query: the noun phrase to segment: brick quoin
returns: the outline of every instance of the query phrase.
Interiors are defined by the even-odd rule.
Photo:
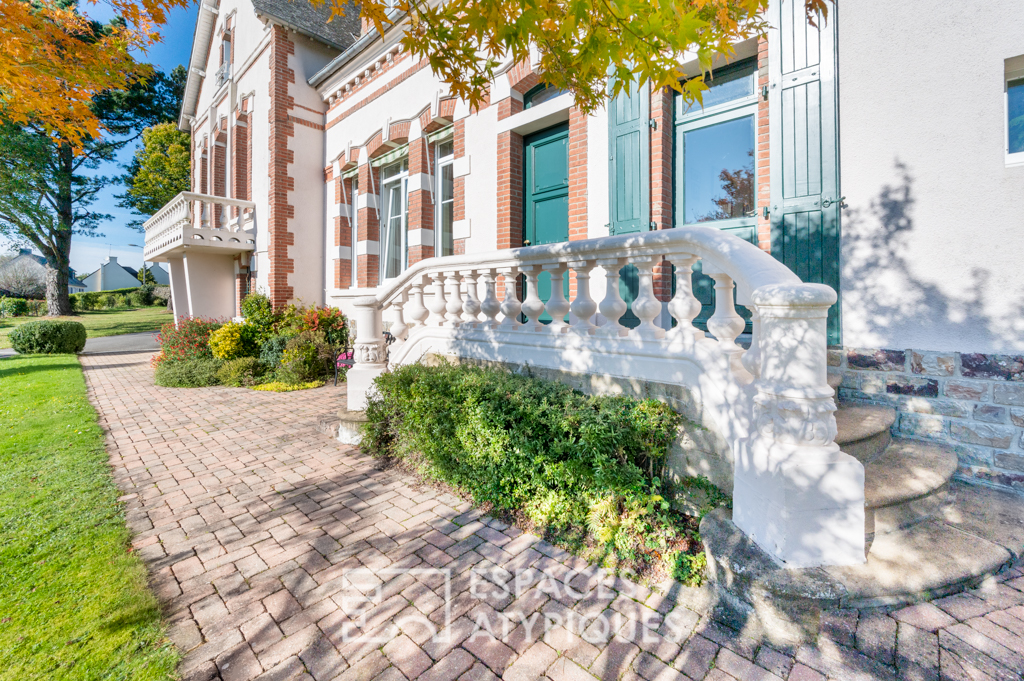
[[[231,181],[232,187],[231,196],[236,199],[251,200],[250,189],[251,182],[249,170],[249,146],[248,113],[244,111],[236,111],[236,118],[231,137],[231,158],[232,164]],[[231,212],[232,217],[237,217],[239,212],[237,207],[232,207]]]
[[[348,206],[350,216],[353,208],[353,190],[351,178],[345,179],[340,177],[332,179],[335,190],[334,202],[343,206]],[[356,256],[352,252],[349,259],[335,259],[334,277],[335,287],[341,289],[349,289],[351,284],[352,259]],[[351,229],[352,231],[351,219],[346,215],[335,217],[335,231],[334,240],[335,246],[351,246],[352,240]]]
[[[465,189],[465,177],[456,177],[453,182],[453,221],[466,220]],[[454,123],[453,138],[453,157],[457,159],[466,157],[465,118]],[[466,251],[466,239],[455,239],[453,245],[453,251],[455,255],[463,255]],[[499,248],[503,248],[501,244],[500,209],[499,207]],[[500,157],[499,159],[499,179],[500,177]]]
[[[771,253],[771,237],[770,216],[766,219],[764,215],[764,207],[770,207],[770,169],[769,146],[769,111],[768,102],[760,97],[758,106],[757,121],[757,169],[758,243],[760,248]],[[768,71],[768,40],[760,39],[758,43],[758,92],[768,85],[769,78]]]
[[[294,100],[289,91],[289,85],[295,83],[295,74],[288,64],[288,57],[295,54],[295,47],[286,30],[276,24],[271,27],[269,133],[269,206],[268,227],[269,245],[268,250],[269,292],[273,307],[278,308],[284,307],[295,294],[289,282],[289,275],[294,272],[294,260],[289,257],[289,247],[295,244],[294,234],[289,229],[289,220],[294,218],[294,208],[289,202],[289,194],[294,188],[294,180],[289,173],[289,168],[294,162],[294,152],[288,148],[288,140],[294,136],[294,124],[289,115],[294,105]]]
[[[212,195],[220,197],[227,197],[226,171],[227,167],[227,136],[225,131],[219,130],[215,136],[211,150],[213,157],[211,165],[212,169]],[[221,205],[215,205],[211,212],[211,224],[214,229],[222,227],[221,212]]]
[[[359,287],[377,287],[379,280],[379,255],[366,253],[357,256],[357,282]],[[370,241],[377,242],[379,247],[379,226],[378,209],[368,206],[358,210],[358,242]],[[373,167],[368,162],[358,167],[358,180],[361,194],[379,193],[380,182],[378,169]]]
[[[673,107],[674,91],[668,88],[652,91],[650,104],[651,116],[657,127],[651,130],[650,143],[651,182],[650,193],[651,220],[657,225],[657,229],[671,229],[673,225]],[[671,276],[672,268],[670,263],[663,261],[656,265],[654,272],[654,292],[659,301],[666,302],[671,299]]]
[[[428,187],[409,192],[407,215],[408,215],[408,230],[424,229],[433,233],[435,229],[435,206]],[[429,144],[425,136],[411,141],[409,145],[409,177],[420,173],[430,176],[437,173],[433,166],[434,145]],[[409,247],[408,262],[410,266],[420,261],[434,256],[436,244],[439,246],[436,233],[434,240],[435,246],[420,245]]]

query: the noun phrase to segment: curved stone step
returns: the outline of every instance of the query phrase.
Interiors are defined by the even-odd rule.
[[[948,502],[947,486],[958,465],[958,458],[952,450],[940,444],[898,439],[893,441],[882,453],[865,465],[865,532],[870,542],[874,536],[896,531],[939,515]]]
[[[896,418],[896,412],[893,408],[871,405],[840,405],[835,414],[837,426],[836,442],[842,451],[852,455],[864,464],[884,451],[891,441],[890,429]]]

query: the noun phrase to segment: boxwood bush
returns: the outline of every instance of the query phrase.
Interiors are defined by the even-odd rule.
[[[617,565],[645,566],[660,562],[664,571],[693,584],[701,576],[687,573],[696,561],[679,559],[681,554],[696,556],[702,553],[695,531],[697,524],[671,509],[661,478],[665,460],[682,418],[661,402],[618,396],[588,396],[561,383],[545,381],[500,370],[442,363],[438,366],[406,365],[379,377],[368,401],[364,448],[379,457],[397,457],[415,466],[422,474],[460,488],[480,504],[488,504],[515,517],[523,515],[542,533],[586,535],[583,543],[603,547],[593,558],[613,554]]]
[[[78,322],[72,321],[38,320],[25,323],[11,331],[9,337],[13,349],[22,354],[51,354],[78,353],[84,348],[86,340],[86,331],[84,325]]]
[[[23,316],[27,314],[29,310],[29,305],[27,300],[21,298],[5,297],[0,297],[0,317],[12,317]]]

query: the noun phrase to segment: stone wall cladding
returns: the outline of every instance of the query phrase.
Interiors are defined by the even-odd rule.
[[[1012,355],[834,347],[829,349],[829,370],[843,375],[838,397],[847,402],[880,404],[895,408],[898,413],[893,435],[914,439],[937,441],[952,446],[960,458],[959,478],[1024,493],[1024,357]]]

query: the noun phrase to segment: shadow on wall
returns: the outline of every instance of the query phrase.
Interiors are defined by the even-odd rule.
[[[941,280],[942,267],[914,258],[912,246],[922,238],[943,239],[933,225],[915,224],[917,201],[914,190],[914,178],[909,167],[897,158],[894,163],[898,182],[884,186],[868,208],[850,208],[843,214],[842,285],[844,338],[853,339],[858,346],[989,352],[1024,351],[1024,292],[1011,290],[986,268],[970,268],[969,284],[956,292]],[[944,256],[956,266],[964,254],[948,251]],[[990,236],[980,231],[976,236],[979,244]],[[975,225],[984,225],[983,214]],[[921,276],[922,271],[931,275],[926,279]],[[908,340],[894,342],[892,338]]]

